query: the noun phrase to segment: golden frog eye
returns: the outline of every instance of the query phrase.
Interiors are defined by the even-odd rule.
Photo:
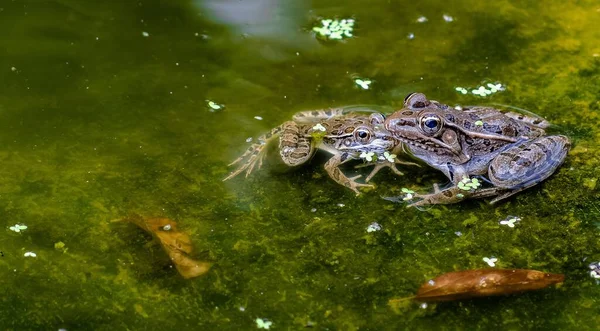
[[[365,143],[369,141],[371,137],[371,131],[366,128],[357,128],[354,133],[354,136],[357,141],[363,143]]]
[[[421,129],[427,134],[433,135],[434,134],[440,131],[442,124],[440,117],[434,114],[426,114],[421,118],[420,125]]]

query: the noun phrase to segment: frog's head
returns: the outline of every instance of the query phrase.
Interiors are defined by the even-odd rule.
[[[395,138],[409,146],[412,151],[420,151],[423,153],[440,151],[445,149],[453,153],[457,153],[455,144],[456,138],[456,133],[451,130],[445,130],[443,113],[447,111],[447,107],[436,102],[428,100],[424,94],[420,93],[411,93],[405,99],[403,108],[397,111],[385,119],[384,126]]]
[[[383,115],[379,113],[374,113],[369,116],[368,123],[356,126],[350,135],[341,141],[338,147],[340,151],[357,153],[368,152],[382,153],[392,149],[397,145],[397,140],[385,129],[384,124],[385,119]]]

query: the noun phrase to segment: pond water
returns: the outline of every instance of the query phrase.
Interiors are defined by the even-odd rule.
[[[215,0],[39,1],[7,0],[0,2],[1,49],[0,56],[0,147],[1,275],[4,293],[0,299],[0,325],[3,329],[92,330],[125,329],[301,329],[309,325],[321,330],[442,329],[595,329],[600,323],[600,286],[589,274],[588,264],[600,260],[599,146],[600,76],[600,5],[595,1],[363,1]],[[433,183],[447,181],[441,173],[427,168],[401,167],[407,175],[400,177],[385,170],[373,180],[377,187],[359,196],[330,180],[322,166],[327,157],[321,154],[298,170],[282,172],[267,164],[250,176],[221,181],[232,169],[227,165],[249,147],[248,137],[255,139],[300,111],[352,105],[375,105],[389,111],[401,106],[405,95],[416,90],[449,105],[505,105],[533,111],[557,125],[553,130],[569,136],[574,144],[564,165],[546,181],[493,206],[482,200],[418,209],[381,199],[406,187],[427,192]],[[484,259],[495,257],[499,268],[526,268],[566,274],[563,286],[517,295],[421,306],[390,307],[389,300],[411,296],[426,281],[445,272],[488,267]],[[195,258],[214,263],[206,276],[184,280],[152,237],[131,223],[116,221],[134,215],[172,218],[191,237]],[[322,36],[324,19],[346,20],[337,33]],[[522,219],[512,228],[498,223],[511,214]],[[366,232],[373,221],[380,225],[380,231]]]

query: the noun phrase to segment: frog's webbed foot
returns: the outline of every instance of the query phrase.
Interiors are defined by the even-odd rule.
[[[450,204],[459,202],[468,199],[476,199],[496,196],[501,193],[505,193],[509,195],[499,197],[493,200],[492,203],[500,199],[502,199],[515,193],[507,192],[500,188],[495,187],[485,188],[479,188],[476,184],[476,188],[470,188],[464,185],[464,180],[462,185],[454,185],[448,188],[440,189],[438,185],[434,183],[434,192],[429,194],[413,194],[414,198],[422,199],[411,204],[407,207],[413,207],[437,204]]]
[[[355,166],[355,168],[360,168],[369,166],[373,165],[374,167],[369,175],[366,177],[365,182],[369,182],[381,169],[388,167],[395,174],[399,176],[403,176],[405,174],[397,168],[397,164],[412,165],[420,167],[420,165],[412,162],[400,161],[395,159],[393,163],[386,161],[374,163],[366,163]]]
[[[355,192],[357,196],[360,195],[360,192],[357,188],[364,187],[374,188],[375,186],[371,184],[365,184],[356,182],[356,178],[357,179],[361,177],[361,174],[350,178],[346,178],[349,180],[346,182],[342,184]]]
[[[265,144],[252,144],[246,151],[243,155],[238,158],[227,166],[232,166],[240,163],[240,166],[226,177],[223,181],[229,180],[230,179],[245,171],[246,171],[246,178],[251,174],[256,166],[259,170],[262,166],[265,155]]]
[[[413,198],[421,200],[412,203],[407,206],[410,207],[414,207],[437,204],[449,204],[461,201],[468,196],[468,192],[462,190],[455,186],[450,187],[445,189],[440,189],[438,185],[434,183],[434,192],[427,194],[419,194],[417,193],[413,194]]]
[[[361,174],[353,177],[348,177],[340,170],[339,166],[347,160],[342,160],[342,155],[335,155],[327,161],[324,167],[327,172],[332,179],[338,183],[354,191],[358,197],[360,193],[359,188],[362,187],[368,187],[372,188],[375,186],[370,184],[365,184],[356,182],[357,179],[361,177]]]
[[[378,163],[374,164],[374,168],[372,170],[370,174],[365,178],[365,182],[368,183],[380,170],[384,168],[389,167],[392,172],[399,176],[403,176],[404,175],[401,171],[397,169],[396,165],[394,163],[386,162],[384,163]],[[365,164],[362,166],[368,166],[373,164]]]
[[[275,127],[268,133],[259,137],[258,142],[253,144],[239,157],[228,165],[229,167],[240,163],[240,166],[226,177],[223,181],[230,179],[245,171],[246,171],[246,178],[250,175],[255,168],[261,168],[268,149],[266,147],[274,138],[279,136],[284,127],[282,126]]]

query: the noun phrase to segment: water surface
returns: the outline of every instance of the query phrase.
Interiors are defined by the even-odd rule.
[[[0,325],[7,329],[255,329],[257,317],[272,322],[271,329],[300,329],[306,326],[331,330],[428,329],[593,329],[600,323],[599,286],[589,275],[588,263],[600,260],[598,178],[600,159],[598,117],[600,106],[600,6],[594,1],[388,1],[276,1],[199,1],[15,1],[1,2],[0,101],[0,217],[2,221],[0,271],[5,295],[0,298]],[[223,182],[230,162],[248,147],[247,139],[261,135],[299,111],[349,105],[375,105],[392,110],[402,104],[403,97],[416,90],[449,105],[507,105],[535,112],[557,125],[554,130],[570,136],[575,144],[564,165],[548,180],[497,205],[476,201],[416,210],[380,198],[399,193],[402,186],[428,192],[432,183],[446,181],[442,174],[427,168],[406,168],[404,178],[384,171],[373,180],[378,187],[359,196],[329,180],[322,166],[327,156],[317,156],[309,165],[290,172],[275,172],[268,165],[251,176]],[[392,309],[387,300],[411,296],[424,281],[449,271],[488,267],[482,258],[497,257],[497,267],[535,269],[567,275],[562,287],[514,296]],[[183,280],[151,237],[130,223],[112,222],[132,214],[173,219],[192,236],[197,258],[215,262],[207,276]],[[354,18],[353,36],[340,41],[319,39],[311,29],[326,19]],[[487,83],[501,84],[505,89],[484,97],[471,93]],[[513,229],[498,223],[510,214],[522,219]],[[356,85],[355,78],[372,79],[368,90]],[[8,229],[20,223],[28,227],[19,234]],[[381,225],[381,231],[365,231],[373,221]],[[208,101],[225,106],[212,112]]]

